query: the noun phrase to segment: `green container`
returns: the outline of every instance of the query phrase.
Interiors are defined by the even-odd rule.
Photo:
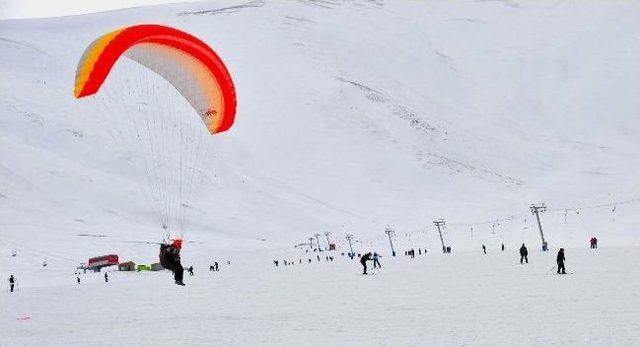
[[[150,271],[151,269],[152,268],[148,265],[140,264],[141,265],[137,265],[137,271]]]

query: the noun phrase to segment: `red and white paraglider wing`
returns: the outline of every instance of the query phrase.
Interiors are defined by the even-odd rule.
[[[236,107],[236,98],[235,89],[229,72],[219,57],[208,45],[191,35],[176,29],[159,25],[136,25],[108,33],[95,40],[85,51],[77,67],[74,95],[79,98],[95,94],[104,82],[115,63],[123,55],[141,64],[161,76],[174,86],[200,116],[211,134],[227,131],[234,123]]]

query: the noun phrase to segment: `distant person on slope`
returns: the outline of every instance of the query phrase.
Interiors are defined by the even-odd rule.
[[[483,243],[482,245],[483,253],[486,254],[487,254],[486,249],[486,247]]]
[[[370,252],[368,252],[361,257],[360,262],[362,264],[363,268],[363,275],[367,275],[367,266],[366,262],[372,259],[372,253]]]
[[[528,263],[528,251],[524,243],[523,243],[520,249],[520,254],[521,256],[520,263],[523,263],[523,260],[527,262],[525,263]]]
[[[501,250],[504,251],[505,250],[505,246],[503,242],[501,245]]]
[[[105,272],[104,277],[106,283],[108,283],[108,273]]]
[[[374,268],[381,268],[381,263],[380,265],[379,259],[381,256],[377,254],[377,252],[373,254],[373,264]]]
[[[15,284],[16,281],[14,276],[12,275],[10,275],[9,279],[8,279],[10,287],[10,292],[14,292],[14,288]]]
[[[182,245],[182,240],[176,238],[171,245],[165,244],[160,244],[160,262],[162,266],[166,269],[173,271],[174,275],[174,279],[176,284],[184,286],[183,279],[183,275],[184,269],[181,264],[180,257],[180,253]]]
[[[566,274],[565,267],[564,263],[565,261],[564,249],[562,248],[561,247],[557,255],[557,273],[560,274]]]

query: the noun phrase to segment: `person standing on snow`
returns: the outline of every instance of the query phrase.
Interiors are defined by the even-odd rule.
[[[520,263],[523,263],[523,260],[525,260],[527,264],[528,262],[528,251],[524,243],[523,243],[520,249],[520,254],[521,256]]]
[[[80,277],[77,277],[77,284],[80,284],[81,280],[80,281]]]
[[[183,279],[184,268],[181,264],[180,257],[180,253],[182,245],[182,240],[176,238],[171,245],[165,244],[160,244],[160,262],[162,266],[166,269],[170,270],[174,273],[174,277],[175,283],[179,285],[184,286]]]
[[[561,247],[557,255],[557,273],[560,274],[566,274],[564,262],[565,260],[564,249],[562,248]]]
[[[10,292],[14,292],[14,288],[15,284],[16,281],[14,276],[12,275],[10,275],[9,279],[8,279],[10,287]]]
[[[373,264],[374,268],[381,268],[381,263],[380,265],[379,259],[381,256],[376,253],[374,253],[373,256]]]
[[[371,260],[372,254],[371,252],[368,252],[361,257],[360,262],[362,264],[363,268],[363,275],[367,275],[367,266],[366,262],[370,260]]]
[[[486,250],[486,246],[483,244],[482,243],[482,247],[484,254],[487,254]]]
[[[504,251],[505,250],[505,246],[503,242],[501,245],[501,250]]]
[[[105,272],[104,277],[106,283],[108,283],[108,273]]]

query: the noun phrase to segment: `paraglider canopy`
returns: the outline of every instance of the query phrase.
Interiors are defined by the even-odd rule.
[[[226,131],[233,125],[236,111],[236,95],[231,75],[216,52],[203,41],[183,31],[163,25],[143,24],[121,28],[101,35],[86,48],[77,66],[74,88],[74,96],[79,99],[98,94],[94,101],[100,105],[95,109],[105,115],[99,119],[112,128],[116,143],[128,149],[127,157],[139,159],[129,161],[137,165],[147,183],[151,204],[160,219],[163,242],[169,243],[172,228],[179,229],[181,238],[189,220],[193,194],[199,192],[198,187],[209,178],[207,165],[213,157],[210,152],[210,135]],[[173,245],[181,248],[181,240]],[[193,115],[194,111],[205,126]],[[119,118],[126,122],[118,124]]]
[[[219,56],[206,44],[192,35],[170,27],[159,25],[146,24],[122,28],[103,35],[91,43],[82,56],[77,67],[74,92],[76,99],[95,94],[104,82],[115,63],[123,55],[137,62],[160,75],[176,88],[200,116],[211,134],[227,131],[233,124],[236,108],[236,95],[231,76]]]

